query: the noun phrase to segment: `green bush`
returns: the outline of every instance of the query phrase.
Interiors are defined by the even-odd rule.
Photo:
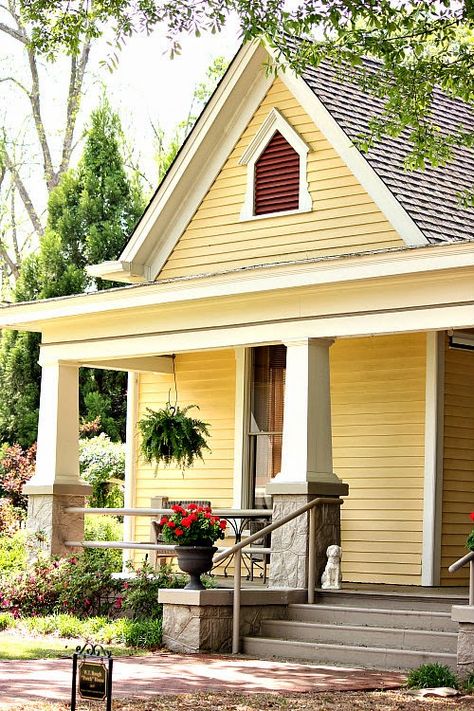
[[[158,591],[162,588],[184,588],[188,578],[180,574],[176,574],[169,564],[161,566],[156,572],[149,564],[145,564],[140,568],[135,570],[130,564],[129,569],[135,573],[135,577],[131,578],[123,583],[122,594],[119,599],[124,610],[128,611],[134,620],[144,619],[148,620],[161,619],[162,611],[162,605],[158,603]]]
[[[117,517],[105,515],[87,515],[85,518],[85,532],[84,539],[91,541],[119,541],[123,540],[123,523],[120,522]],[[104,561],[107,567],[112,569],[115,573],[121,571],[122,567],[122,551],[119,549],[87,549],[87,554],[89,558],[93,558]]]
[[[474,694],[474,672],[471,672],[465,680],[464,679],[463,685],[463,689],[466,693],[470,694]]]
[[[162,619],[142,619],[140,620],[126,620],[123,629],[123,641],[127,646],[134,647],[138,647],[148,649],[154,649],[160,646],[162,641]]]
[[[27,559],[27,534],[23,531],[18,531],[12,535],[0,536],[0,574],[4,575],[12,571],[18,571],[26,567]],[[0,518],[3,507],[2,505],[0,508]]]
[[[80,470],[82,478],[90,484],[93,488],[92,494],[89,498],[89,506],[100,508],[113,507],[117,508],[123,507],[123,496],[121,483],[125,476],[125,447],[122,443],[112,442],[107,434],[103,433],[95,437],[79,440],[80,453],[79,457],[80,463]]]
[[[5,612],[0,612],[0,631],[2,631],[11,627],[15,625],[15,619],[11,613]]]
[[[457,677],[454,673],[448,666],[437,663],[431,663],[422,665],[410,671],[407,678],[407,684],[408,688],[414,688],[419,689],[426,688],[449,687],[457,689],[459,684]]]

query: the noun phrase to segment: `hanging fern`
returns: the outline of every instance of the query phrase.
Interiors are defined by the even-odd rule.
[[[168,403],[165,408],[155,411],[147,407],[147,413],[138,423],[142,437],[141,450],[146,461],[158,463],[163,462],[167,467],[173,463],[183,470],[191,466],[197,457],[203,461],[203,450],[210,451],[205,438],[209,436],[208,424],[186,415],[190,409],[198,406],[190,405],[181,409],[179,406],[172,406]]]

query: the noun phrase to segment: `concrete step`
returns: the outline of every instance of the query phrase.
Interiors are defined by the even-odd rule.
[[[248,655],[261,657],[306,660],[314,663],[342,665],[352,667],[357,667],[405,671],[423,664],[436,662],[447,665],[454,669],[456,668],[456,655],[442,651],[434,652],[390,648],[318,643],[292,640],[283,640],[265,637],[243,637],[243,652]]]
[[[458,624],[451,619],[450,612],[436,611],[397,609],[329,604],[289,604],[288,609],[288,619],[302,622],[340,625],[354,625],[376,627],[387,627],[399,629],[409,629],[428,630],[444,632],[457,632]]]
[[[450,612],[452,605],[468,604],[467,596],[452,593],[448,596],[436,594],[420,594],[407,592],[351,590],[336,590],[330,591],[317,589],[316,593],[315,602],[320,604],[343,605],[354,607],[374,607],[386,609],[402,609],[439,611]]]
[[[348,625],[315,624],[295,621],[266,620],[262,622],[261,635],[268,638],[328,644],[351,645],[373,648],[386,648],[434,652],[441,650],[445,653],[456,653],[457,647],[457,634],[452,632],[437,632],[413,629],[401,629]]]

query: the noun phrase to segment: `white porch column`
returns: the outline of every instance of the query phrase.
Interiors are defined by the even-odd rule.
[[[91,487],[80,480],[78,439],[79,435],[79,414],[78,367],[74,365],[65,365],[58,362],[42,363],[42,373],[36,468],[35,474],[23,489],[28,496],[28,511],[27,528],[37,536],[42,548],[50,554],[67,555],[72,552],[63,545],[66,539],[83,540],[84,516],[77,514],[64,514],[64,508],[68,506],[84,506],[84,497],[91,492]]]
[[[320,496],[337,498],[348,494],[348,488],[333,471],[329,351],[334,339],[306,339],[286,343],[287,352],[281,471],[266,488],[273,496],[275,521],[315,498]],[[308,529],[309,515],[304,515],[272,533],[272,552],[270,576],[270,585],[277,587],[305,587],[307,579]],[[328,504],[317,508],[317,572],[318,582],[326,561],[326,548],[332,544],[340,544],[340,506]]]

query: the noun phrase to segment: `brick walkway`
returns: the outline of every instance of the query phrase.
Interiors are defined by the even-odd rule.
[[[272,691],[289,692],[365,690],[398,688],[404,681],[403,675],[393,672],[368,671],[356,669],[311,666],[298,663],[257,660],[240,657],[196,655],[188,656],[166,653],[160,653],[144,657],[120,658],[114,659],[113,684],[113,698],[133,697],[147,699],[163,693],[190,693],[199,691],[218,692],[226,691],[243,692],[264,692]],[[70,699],[72,661],[62,660],[14,661],[0,661],[0,709],[15,709],[15,703],[37,700],[63,701]]]

